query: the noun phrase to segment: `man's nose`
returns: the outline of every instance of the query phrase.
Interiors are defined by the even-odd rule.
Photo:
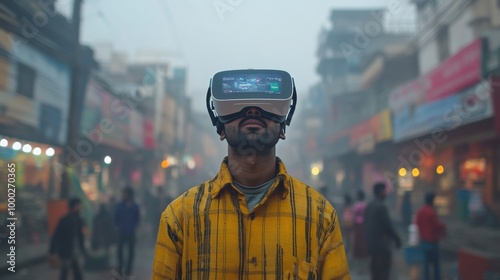
[[[260,110],[256,107],[250,107],[250,109],[249,107],[245,113],[245,116],[249,116],[260,117],[262,116]]]

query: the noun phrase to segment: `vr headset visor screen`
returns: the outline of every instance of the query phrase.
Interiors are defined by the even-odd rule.
[[[268,113],[284,118],[286,117],[290,109],[294,92],[294,87],[293,80],[289,73],[279,70],[233,70],[219,72],[215,74],[211,81],[209,92],[211,96],[213,107],[219,118],[223,119],[227,116],[233,116],[247,107],[257,107]]]

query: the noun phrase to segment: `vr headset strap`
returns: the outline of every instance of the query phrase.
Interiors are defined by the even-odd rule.
[[[217,132],[220,135],[222,131],[224,126],[222,122],[215,116],[214,111],[215,109],[213,105],[213,101],[211,101],[211,96],[210,92],[211,90],[210,85],[207,91],[206,100],[206,102],[207,110],[209,114],[213,126],[216,126]]]

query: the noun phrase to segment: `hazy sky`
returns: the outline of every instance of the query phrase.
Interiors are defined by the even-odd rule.
[[[315,71],[317,61],[315,53],[318,43],[318,35],[322,26],[328,23],[331,8],[364,8],[368,7],[387,8],[393,0],[372,0],[328,1],[324,0],[300,1],[280,0],[156,0],[139,1],[134,0],[84,0],[81,37],[83,43],[90,44],[111,41],[116,50],[125,51],[132,57],[140,50],[160,50],[167,51],[184,63],[188,69],[188,92],[194,98],[194,108],[202,111],[204,104],[204,97],[209,80],[219,70],[246,68],[271,68],[282,69],[290,72],[295,79],[299,95],[305,94],[308,88],[319,79]]]

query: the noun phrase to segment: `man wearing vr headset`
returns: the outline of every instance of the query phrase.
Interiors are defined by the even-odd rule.
[[[296,92],[293,80],[287,72],[275,70],[236,70],[219,72],[212,78],[207,95],[207,109],[221,139],[228,142],[228,155],[222,163],[219,173],[212,179],[189,190],[171,203],[162,214],[158,233],[152,279],[350,279],[349,271],[336,212],[332,206],[320,193],[289,175],[283,163],[276,155],[275,146],[280,139],[285,139],[285,126],[290,124],[296,105]]]

